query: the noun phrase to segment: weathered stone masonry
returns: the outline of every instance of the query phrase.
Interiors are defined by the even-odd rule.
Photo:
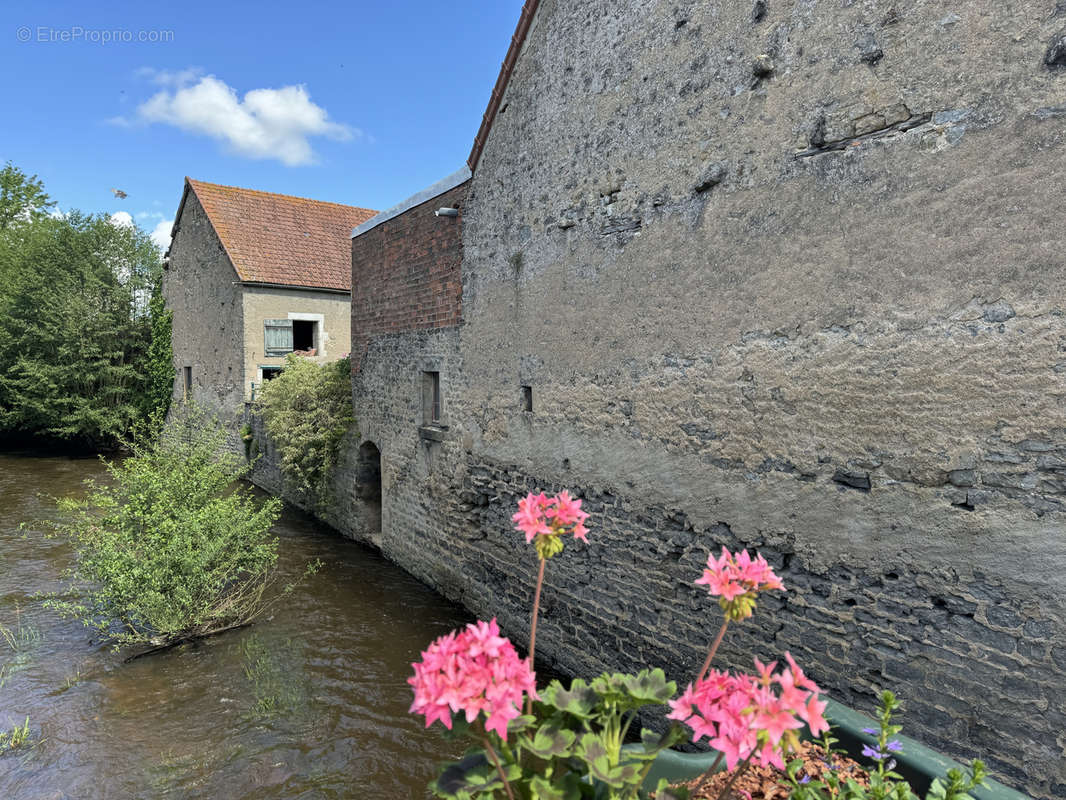
[[[508,519],[518,497],[531,489],[577,488],[595,517],[589,547],[573,546],[550,566],[538,652],[571,673],[665,663],[674,678],[690,677],[717,617],[714,604],[692,584],[709,549],[757,547],[781,570],[791,591],[764,603],[756,620],[732,630],[722,655],[736,667],[790,649],[833,696],[867,711],[878,688],[891,687],[905,700],[907,732],[956,757],[984,757],[998,777],[1043,799],[1066,796],[1066,312],[1062,172],[1066,159],[1066,77],[1054,48],[1066,32],[1066,13],[1055,2],[769,2],[757,14],[751,3],[542,0],[462,201],[462,324],[430,328],[414,309],[384,328],[353,322],[353,338],[367,343],[355,382],[356,417],[382,453],[382,547],[394,560],[479,614],[497,614],[511,636],[524,637],[535,563]],[[437,441],[419,436],[418,372],[429,362],[440,369],[447,428]],[[521,410],[522,385],[533,387],[533,413]]]

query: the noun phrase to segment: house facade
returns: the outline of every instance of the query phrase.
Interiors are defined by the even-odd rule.
[[[1062,227],[1061,165],[1066,162],[1066,74],[1054,48],[1066,33],[1061,13],[996,3],[671,3],[528,0],[468,164],[471,178],[429,198],[415,199],[352,238],[353,296],[353,388],[363,454],[379,466],[380,546],[395,561],[480,615],[497,615],[510,636],[526,636],[535,560],[509,518],[526,491],[574,489],[591,512],[589,546],[573,545],[549,566],[537,654],[571,674],[666,664],[671,678],[684,680],[700,666],[716,607],[693,583],[709,553],[722,547],[759,549],[783,577],[789,592],[762,600],[754,622],[729,631],[721,662],[739,668],[790,651],[833,697],[867,712],[883,687],[902,696],[906,732],[957,758],[984,757],[997,778],[1038,798],[1066,797],[1066,355],[1066,228]],[[434,216],[441,207],[457,207],[458,217]]]
[[[173,312],[174,399],[189,398],[232,419],[240,416],[260,385],[281,370],[286,354],[296,352],[320,362],[336,360],[348,352],[350,339],[350,262],[348,239],[351,228],[375,214],[365,209],[187,179],[175,223],[162,286],[167,305]]]

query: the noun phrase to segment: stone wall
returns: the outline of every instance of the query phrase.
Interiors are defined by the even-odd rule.
[[[169,253],[169,263],[163,279],[163,292],[167,308],[173,311],[172,342],[175,368],[174,401],[182,401],[184,394],[183,367],[192,367],[193,399],[197,404],[215,410],[228,419],[236,419],[242,412],[244,398],[242,305],[240,287],[235,284],[237,276],[215,232],[194,192],[189,190]]]
[[[448,439],[432,445],[417,441],[407,378],[426,349],[452,346],[399,333],[373,339],[355,389],[361,424],[374,426],[383,455],[383,540],[390,556],[479,615],[498,614],[510,635],[524,639],[534,562],[508,521],[517,497],[532,489],[577,488],[594,513],[589,547],[575,546],[551,565],[537,652],[568,672],[664,663],[673,678],[690,677],[717,619],[715,606],[691,584],[708,552],[723,545],[759,548],[782,572],[791,592],[765,603],[757,619],[730,634],[723,661],[737,667],[790,649],[832,696],[869,711],[878,688],[890,687],[904,699],[906,731],[955,757],[984,757],[997,777],[1038,797],[1066,797],[1066,557],[1066,269],[1060,167],[1066,160],[1066,74],[1055,55],[1066,17],[1055,2],[699,2],[543,0],[463,204],[462,322],[451,358]],[[533,413],[521,410],[521,385],[533,387]]]
[[[678,680],[689,680],[719,619],[716,605],[694,584],[708,553],[722,546],[758,548],[780,572],[790,591],[765,598],[755,619],[730,630],[721,663],[740,667],[790,651],[834,698],[869,712],[881,687],[904,699],[906,732],[957,758],[984,757],[996,777],[1039,798],[1066,797],[1066,383],[1066,268],[1060,167],[1066,160],[1065,10],[1056,2],[692,2],[543,0],[464,199],[422,205],[353,241],[353,396],[361,434],[349,450],[350,509],[334,509],[337,528],[367,539],[367,454],[380,450],[381,531],[375,540],[391,559],[481,616],[495,615],[518,642],[526,637],[536,560],[509,517],[526,491],[576,489],[592,514],[589,545],[574,544],[549,566],[537,652],[551,667],[573,673],[661,664]],[[421,417],[420,374],[427,369],[440,372],[444,423],[428,431]],[[459,246],[429,214],[444,203],[462,208],[462,302],[452,294]],[[533,411],[523,410],[522,386],[531,387]]]

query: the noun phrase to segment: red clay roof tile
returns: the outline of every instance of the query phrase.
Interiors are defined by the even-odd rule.
[[[254,190],[213,184],[186,178],[187,183],[199,200],[239,276],[242,281],[351,291],[351,264],[350,233],[353,228],[376,214],[373,210]]]

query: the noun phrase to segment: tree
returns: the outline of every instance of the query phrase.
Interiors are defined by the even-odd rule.
[[[44,523],[52,534],[69,539],[76,554],[76,564],[67,572],[67,591],[52,597],[47,604],[93,627],[116,645],[148,643],[163,647],[249,623],[270,603],[270,588],[276,581],[277,539],[268,532],[280,514],[281,502],[274,498],[259,500],[239,480],[250,467],[225,448],[227,433],[218,421],[184,405],[157,437],[147,424],[128,445],[131,457],[107,464],[109,480],[101,484],[89,481],[86,499],[61,499],[59,520]]]
[[[161,266],[159,251],[142,230],[115,225],[108,217],[71,213],[59,218],[42,216],[0,231],[0,431],[17,431],[106,446],[122,438],[153,404],[144,399],[157,375],[145,369],[145,359],[153,336],[147,301],[160,280]]]
[[[149,304],[150,342],[146,359],[146,387],[143,406],[146,416],[158,415],[159,418],[165,418],[173,393],[174,375],[172,341],[172,311],[166,308],[160,285],[156,284]]]
[[[31,221],[47,214],[55,205],[44,190],[43,185],[36,175],[28,176],[9,161],[0,171],[0,230],[7,229],[19,220]]]

